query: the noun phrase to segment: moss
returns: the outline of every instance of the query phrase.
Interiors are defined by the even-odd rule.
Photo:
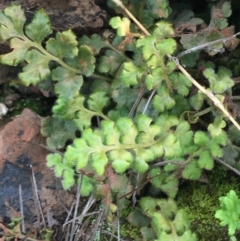
[[[122,212],[122,222],[120,230],[121,236],[123,238],[129,240],[140,240],[141,236],[140,229],[141,228],[133,226],[132,224],[128,222],[127,217],[134,209],[133,207],[127,207],[129,208],[124,208]]]
[[[208,174],[209,183],[191,182],[186,183],[180,188],[179,193],[176,200],[179,208],[183,208],[187,212],[191,223],[191,227],[192,231],[196,233],[199,241],[205,241],[209,240],[220,241],[228,241],[229,239],[227,231],[227,227],[221,227],[218,220],[214,217],[215,211],[220,208],[219,197],[227,194],[231,189],[235,190],[236,194],[240,197],[239,177],[235,176],[233,172],[225,170],[221,167],[217,166],[213,171]]]

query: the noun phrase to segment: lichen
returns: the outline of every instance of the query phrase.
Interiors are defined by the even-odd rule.
[[[214,215],[216,210],[220,207],[219,201],[219,197],[225,195],[232,189],[235,190],[236,194],[240,197],[240,193],[239,178],[233,174],[233,172],[226,170],[218,166],[208,174],[209,183],[191,182],[184,183],[180,189],[176,200],[179,208],[183,208],[188,214],[189,219],[191,223],[191,229],[198,235],[198,240],[203,241],[211,240],[220,241],[228,241],[229,239],[227,231],[227,227],[221,227],[219,224],[219,220],[215,219]]]

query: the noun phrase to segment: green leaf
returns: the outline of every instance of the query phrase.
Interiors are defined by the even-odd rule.
[[[159,56],[158,55],[160,54],[156,48],[155,44],[156,42],[156,38],[153,36],[147,36],[147,37],[140,39],[138,39],[136,43],[136,47],[142,47],[142,50],[143,56],[145,60],[149,60],[149,58],[153,55]],[[154,67],[156,67],[155,65]]]
[[[187,96],[189,92],[189,89],[192,85],[188,78],[186,77],[181,73],[173,72],[175,73],[171,73],[169,77],[173,83],[174,88],[176,89],[179,94],[183,96]]]
[[[47,166],[50,167],[54,167],[55,174],[57,177],[61,177],[64,169],[65,169],[65,167],[62,162],[62,156],[60,154],[56,153],[52,154],[49,154],[47,157]]]
[[[90,155],[93,151],[93,148],[90,148],[87,144],[85,140],[81,139],[75,139],[72,146],[68,146],[64,156],[68,162],[76,165],[76,170],[78,171],[85,167],[88,163],[88,160]]]
[[[45,37],[46,37],[52,33],[52,29],[49,17],[43,9],[39,9],[34,15],[34,17],[30,24],[27,25],[25,29],[26,35],[32,40],[39,44],[41,44]]]
[[[11,18],[11,21],[13,24],[14,29],[21,35],[23,35],[23,29],[26,19],[25,15],[23,10],[22,10],[20,5],[14,5],[7,7],[4,12],[7,16]],[[5,22],[0,21],[3,25]],[[9,26],[10,28],[10,25]]]
[[[76,112],[82,110],[80,109],[84,109],[83,105],[84,97],[80,96],[78,96],[71,99],[67,99],[63,97],[57,99],[57,103],[53,106],[53,113],[57,114],[59,116],[64,119],[72,120],[76,118]]]
[[[73,121],[69,120],[69,121],[62,120],[62,119],[56,116],[52,116],[54,117],[49,117],[44,119],[42,122],[42,127],[41,132],[43,136],[47,137],[47,144],[50,148],[55,149],[59,149],[64,147],[67,140],[72,140],[76,137],[75,136],[76,127]]]
[[[31,84],[35,85],[39,83],[41,81],[47,78],[50,74],[50,70],[48,65],[49,61],[48,57],[47,57],[38,51],[36,50],[32,50],[27,52],[25,59],[28,63],[23,69],[23,72],[19,74],[19,78],[21,79],[24,84],[24,85],[28,86]]]
[[[109,98],[107,97],[105,92],[94,92],[90,97],[87,102],[88,104],[89,109],[91,109],[93,111],[100,113],[102,113],[103,108],[106,107],[107,103],[109,102]]]
[[[155,68],[151,71],[152,72],[148,74],[145,81],[146,81],[146,85],[149,91],[150,90],[151,90],[159,86],[164,79],[164,73],[162,68],[161,67],[157,67]]]
[[[213,124],[211,124],[208,126],[208,130],[210,133],[212,137],[219,136],[217,135],[221,134],[222,130],[226,125],[226,123],[223,119],[222,116],[218,116],[220,117],[216,117]]]
[[[201,91],[198,91],[197,94],[194,95],[190,97],[189,102],[192,107],[196,110],[200,110],[206,97]]]
[[[137,119],[137,126],[139,133],[137,138],[137,142],[140,143],[150,143],[154,141],[156,136],[161,132],[161,130],[160,126],[152,124],[152,119],[149,117],[145,115],[139,115]]]
[[[210,141],[210,140],[209,136],[205,133],[201,131],[197,131],[194,136],[194,143],[200,146],[204,146],[208,144]]]
[[[70,65],[74,68],[79,70],[81,73],[82,74],[86,76],[90,76],[93,72],[95,68],[95,58],[91,49],[87,46],[80,46],[78,49],[78,55],[73,59],[68,59],[67,62]]]
[[[62,59],[65,57],[70,58],[77,56],[78,52],[78,47],[77,49],[78,42],[77,42],[75,34],[71,31],[73,30],[67,30],[60,33],[59,31],[56,35],[56,39],[52,38],[49,39],[46,44],[46,48],[50,53],[59,58]]]
[[[52,79],[57,81],[57,82],[54,89],[56,94],[60,95],[59,96],[59,98],[63,97],[67,99],[71,99],[78,94],[81,87],[83,83],[83,79],[81,75],[75,75],[77,74],[65,68],[58,66],[60,67],[58,67],[52,71]]]
[[[163,112],[164,110],[168,110],[170,109],[176,104],[174,100],[170,95],[170,93],[166,86],[167,85],[162,84],[158,89],[156,94],[153,100],[153,104],[156,109],[160,112]]]
[[[175,135],[171,134],[169,134],[164,140],[162,144],[163,145],[165,158],[170,158],[177,157],[182,155],[183,151],[181,147],[180,142],[176,139]]]
[[[124,17],[122,19],[119,17],[115,17],[111,18],[111,19],[109,23],[110,24],[112,28],[117,29],[117,32],[118,36],[125,36],[129,34],[130,34],[130,20],[128,18]]]
[[[204,150],[206,151],[202,151],[199,155],[198,164],[200,168],[203,168],[207,170],[212,170],[213,166],[214,166],[214,162],[211,154],[209,150]]]
[[[137,173],[143,173],[147,171],[149,167],[149,166],[143,158],[137,156],[134,162],[133,166],[134,170],[136,170]],[[139,154],[138,152],[137,154]]]
[[[130,163],[124,160],[120,159],[116,159],[112,162],[112,166],[117,173],[122,173],[126,171],[130,166]]]
[[[222,157],[223,153],[222,151],[222,147],[219,145],[225,146],[227,142],[227,136],[225,132],[223,130],[218,136],[214,137],[208,145],[209,148],[211,152],[214,157]]]
[[[134,144],[137,136],[138,132],[136,128],[131,119],[127,118],[121,118],[117,121],[116,125],[122,136],[120,141],[121,141],[122,144],[126,144],[131,145],[129,144]]]
[[[182,173],[183,178],[187,179],[196,180],[200,178],[202,171],[202,169],[198,166],[198,162],[195,160],[191,161],[189,164],[188,163],[185,167]]]
[[[219,67],[218,73],[216,75],[213,69],[207,69],[203,71],[204,76],[208,79],[210,84],[210,88],[213,92],[214,93],[220,94],[224,92],[234,86],[235,83],[234,82],[231,78],[231,72],[230,70],[223,67]]]
[[[1,54],[0,60],[2,64],[10,65],[12,66],[16,66],[24,61],[25,59],[26,54],[28,50],[31,46],[31,44],[24,41],[18,38],[12,38],[10,41],[10,46],[12,49],[13,50],[9,53],[2,55]]]
[[[103,39],[100,35],[96,34],[93,34],[90,39],[89,37],[84,35],[80,40],[79,43],[80,47],[82,45],[88,46],[90,48],[94,55],[99,54],[100,50],[103,48],[108,46],[108,45],[107,41],[103,40]]]
[[[65,170],[63,173],[63,181],[62,179],[63,188],[66,190],[73,186],[75,183],[74,172],[75,171],[71,169],[69,170]]]
[[[85,196],[89,196],[92,192],[94,188],[93,184],[93,180],[85,175],[84,174],[82,181],[81,195]]]
[[[120,75],[118,76],[119,80],[123,82],[126,86],[135,85],[139,82],[138,81],[144,73],[144,70],[139,67],[138,67],[132,62],[126,62],[122,65]]]
[[[98,175],[103,175],[105,171],[105,168],[108,162],[108,159],[106,155],[105,151],[102,151],[94,153],[92,155],[92,165]]]
[[[107,73],[112,75],[113,76],[114,76],[116,72],[123,62],[124,60],[123,56],[112,50],[107,50],[104,55],[100,57],[98,67],[98,71],[101,73]]]
[[[170,36],[173,36],[174,34],[174,30],[171,24],[169,22],[161,21],[160,21],[155,24],[157,26],[154,30],[152,34],[153,36],[157,38],[158,41],[160,41]]]
[[[112,121],[102,121],[101,124],[104,136],[105,136],[105,144],[108,145],[115,145],[113,144],[119,145],[120,143],[119,144],[120,137],[120,133],[114,124],[114,122]]]
[[[228,194],[225,196],[223,196],[219,198],[221,207],[221,209],[217,210],[215,214],[215,218],[220,219],[221,222],[220,223],[221,226],[225,226],[228,225],[228,235],[230,236],[235,234],[237,228],[239,231],[240,227],[239,223],[240,219],[239,211],[240,203],[239,199],[237,196],[234,190],[230,190]]]
[[[158,42],[156,45],[157,50],[162,54],[160,55],[164,55],[173,54],[175,51],[177,46],[176,42],[173,38],[169,38]]]

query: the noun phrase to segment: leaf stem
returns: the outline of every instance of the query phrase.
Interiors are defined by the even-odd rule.
[[[194,118],[199,117],[206,114],[210,112],[214,109],[216,108],[214,106],[210,106],[212,107],[209,107],[201,111],[194,114],[193,116]]]

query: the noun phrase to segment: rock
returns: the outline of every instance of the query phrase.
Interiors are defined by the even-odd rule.
[[[92,29],[98,29],[104,26],[108,19],[106,12],[97,5],[94,0],[26,0],[22,1],[18,0],[10,0],[2,2],[0,9],[4,9],[8,6],[13,4],[17,4],[21,5],[30,21],[35,11],[40,8],[43,8],[49,16],[53,26],[56,30],[77,29],[81,30]]]
[[[52,170],[46,167],[46,156],[49,152],[40,145],[45,145],[45,140],[41,135],[40,131],[41,123],[41,117],[34,113],[28,109],[24,109],[21,115],[18,116],[12,121],[3,127],[0,132],[0,218],[8,217],[12,218],[16,213],[13,214],[12,210],[19,212],[20,208],[19,193],[19,185],[21,185],[22,190],[22,194],[24,214],[24,218],[28,228],[33,229],[40,226],[35,226],[41,222],[40,214],[37,203],[37,199],[34,192],[32,177],[32,169],[36,178],[38,189],[38,194],[46,221],[47,219],[47,214],[51,208],[53,215],[53,217],[60,222],[64,219],[65,213],[63,206],[70,208],[74,197],[71,193],[63,190],[60,184],[60,180],[56,179]]]

